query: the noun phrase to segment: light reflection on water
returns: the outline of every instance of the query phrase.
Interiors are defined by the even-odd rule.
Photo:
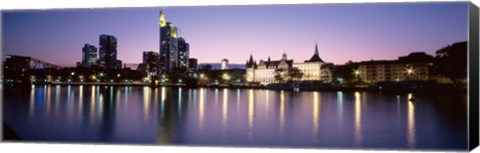
[[[440,146],[459,149],[466,146],[466,129],[465,125],[460,125],[448,119],[467,117],[442,111],[445,104],[454,105],[456,109],[467,109],[464,105],[458,104],[458,99],[466,101],[465,95],[442,98],[433,98],[426,95],[410,93],[406,94],[385,94],[362,92],[297,92],[244,89],[212,89],[202,88],[196,89],[163,87],[159,88],[139,87],[68,86],[34,86],[28,96],[6,96],[5,105],[6,110],[5,121],[27,140],[75,141],[128,143],[138,143],[228,145],[292,146],[313,147],[362,147],[385,148],[432,148]],[[408,101],[414,97],[416,101]],[[433,130],[419,128],[428,127]]]

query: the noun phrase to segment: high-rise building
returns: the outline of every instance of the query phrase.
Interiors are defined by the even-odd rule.
[[[91,67],[95,65],[96,65],[97,61],[97,48],[93,45],[87,44],[86,43],[82,49],[82,59],[81,66],[86,68]]]
[[[170,22],[166,22],[165,17],[163,11],[160,11],[160,61],[161,59],[160,64],[162,70],[168,72],[173,68],[179,66],[177,65],[178,55],[178,51],[177,32],[177,28],[173,26]]]
[[[189,68],[195,70],[197,69],[198,64],[198,60],[195,58],[190,58],[189,61]]]
[[[159,53],[152,51],[144,51],[143,54],[143,62],[141,63],[146,64],[159,64],[160,57]]]
[[[106,68],[107,69],[121,69],[121,63],[119,67],[118,65],[117,56],[117,39],[114,37],[115,36],[102,34],[103,35],[100,35],[99,43],[100,45],[99,58],[99,62],[98,64],[102,67]]]
[[[189,64],[188,65],[189,59],[189,44],[183,39],[185,38],[180,37],[178,40],[178,57],[179,67],[183,67],[188,68]]]
[[[171,69],[179,67],[189,68],[189,45],[184,38],[179,37],[178,28],[171,23],[165,20],[165,16],[163,11],[160,11],[160,23],[159,21],[160,29],[160,46],[160,69],[168,73]]]
[[[227,70],[228,69],[228,65],[229,63],[228,59],[223,59],[221,62],[221,69],[223,70]]]

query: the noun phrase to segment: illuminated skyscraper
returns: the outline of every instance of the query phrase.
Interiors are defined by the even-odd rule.
[[[189,68],[189,45],[183,37],[179,37],[179,33],[177,27],[174,27],[172,23],[166,21],[164,12],[160,10],[159,26],[160,24],[160,63],[159,65],[161,70],[168,73],[173,68],[181,67],[185,68]]]
[[[93,45],[87,44],[86,43],[82,49],[82,59],[81,66],[84,67],[91,67],[95,65],[96,65],[97,61],[97,48]]]
[[[168,72],[173,68],[178,67],[178,51],[177,32],[177,28],[173,26],[170,22],[166,22],[163,11],[160,11],[160,46],[160,64],[161,70]]]
[[[178,40],[178,57],[179,67],[183,67],[188,68],[189,64],[189,44],[183,39],[185,38],[180,37]]]
[[[100,37],[99,43],[100,45],[99,64],[105,68],[108,69],[120,69],[121,67],[121,63],[119,68],[118,66],[117,57],[117,40],[114,36],[102,34]]]

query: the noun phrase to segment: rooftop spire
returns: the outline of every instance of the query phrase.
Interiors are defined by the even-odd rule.
[[[160,10],[160,15],[159,20],[160,22],[159,23],[161,27],[164,27],[166,24],[165,16],[163,10],[164,9]]]
[[[319,54],[318,51],[318,46],[316,42],[315,47],[315,53],[313,54],[318,55]]]

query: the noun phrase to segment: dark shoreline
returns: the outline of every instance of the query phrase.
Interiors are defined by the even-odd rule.
[[[3,139],[1,140],[9,140],[7,141],[16,140],[22,140],[18,135],[16,132],[14,132],[4,121],[3,126]]]
[[[85,85],[90,86],[94,85],[97,86],[111,86],[118,87],[131,86],[148,87],[155,88],[168,87],[187,88],[196,89],[200,88],[219,89],[257,89],[274,90],[278,91],[282,90],[287,91],[294,91],[298,92],[307,91],[313,91],[336,92],[340,91],[345,92],[352,92],[356,91],[369,92],[381,92],[404,93],[409,93],[411,92],[416,93],[420,92],[437,93],[467,93],[467,87],[455,86],[451,84],[430,84],[426,85],[412,84],[401,84],[371,85],[354,85],[344,86],[328,84],[304,84],[294,87],[292,83],[282,84],[278,84],[263,86],[255,85],[251,86],[243,85],[224,84],[212,85],[196,85],[190,86],[183,84],[169,84],[153,85],[139,84],[117,83],[103,83],[99,84],[93,83],[80,83],[74,82],[72,83],[62,83],[40,84],[35,84],[39,86],[46,85],[75,86]],[[30,90],[32,86],[30,85],[23,86],[10,86],[9,88],[5,88],[4,92],[9,93],[17,93],[21,91],[25,92]]]

